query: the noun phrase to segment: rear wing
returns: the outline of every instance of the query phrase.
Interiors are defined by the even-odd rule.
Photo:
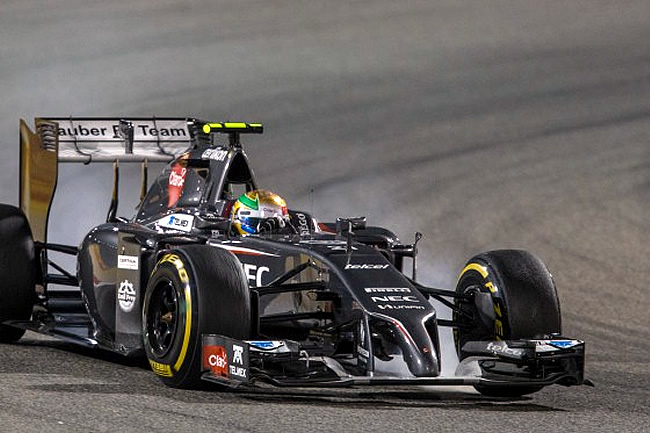
[[[146,187],[146,163],[151,162],[169,162],[196,146],[209,145],[212,141],[211,133],[228,133],[230,146],[240,146],[239,133],[262,133],[262,124],[232,123],[211,123],[191,118],[126,118],[50,117],[35,119],[34,132],[24,120],[20,120],[20,176],[19,197],[20,207],[29,221],[35,241],[45,243],[47,236],[47,224],[51,205],[57,184],[59,163],[85,163],[108,162],[114,164],[114,182],[112,212],[117,205],[118,171],[117,162],[143,163],[143,194]]]
[[[21,119],[21,136],[24,132],[37,136],[41,146],[47,150],[56,152],[58,162],[80,162],[84,163],[99,162],[141,162],[146,160],[150,162],[168,162],[187,150],[193,145],[204,123],[194,119],[180,118],[52,118],[35,118],[36,133],[32,132],[25,122]]]

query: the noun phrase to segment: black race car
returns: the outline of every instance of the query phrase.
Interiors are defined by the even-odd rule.
[[[244,236],[234,233],[228,213],[235,198],[258,187],[240,142],[240,134],[262,133],[261,124],[213,123],[187,118],[37,118],[35,133],[21,120],[20,208],[0,204],[0,275],[4,275],[0,291],[0,342],[16,342],[27,329],[129,356],[146,356],[154,372],[170,387],[193,388],[206,379],[229,387],[385,385],[429,384],[436,385],[472,385],[485,395],[514,396],[532,393],[549,384],[583,385],[584,341],[562,337],[560,308],[553,279],[544,264],[530,253],[518,250],[489,251],[471,258],[460,274],[455,291],[429,288],[416,281],[418,233],[413,244],[403,245],[389,229],[367,225],[365,218],[340,218],[333,222],[319,222],[306,212],[290,209],[290,224],[281,230],[268,229],[256,235]],[[78,247],[47,242],[48,217],[57,181],[57,166],[62,162],[114,163],[114,190],[106,221],[92,229]],[[142,195],[137,214],[131,220],[117,217],[119,162],[142,162]],[[439,327],[452,327],[459,360],[455,375],[442,378]],[[147,191],[147,162],[170,162]],[[54,253],[75,255],[78,267],[72,272],[52,260]],[[435,299],[453,310],[453,320],[439,319],[429,299]]]

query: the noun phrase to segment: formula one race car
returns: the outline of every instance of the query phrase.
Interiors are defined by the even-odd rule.
[[[0,290],[0,342],[16,342],[27,329],[129,356],[146,356],[154,372],[170,387],[193,388],[207,380],[229,387],[391,385],[473,385],[483,395],[516,396],[532,393],[550,384],[583,385],[584,341],[562,337],[559,301],[551,274],[538,258],[521,250],[499,250],[476,255],[461,271],[455,291],[427,287],[416,281],[417,243],[421,236],[418,232],[412,245],[402,244],[390,230],[368,225],[364,217],[319,222],[306,212],[288,209],[288,222],[280,231],[272,227],[251,236],[233,230],[230,214],[233,200],[258,188],[239,139],[241,134],[262,133],[262,124],[214,123],[184,118],[36,118],[34,132],[21,120],[20,208],[0,204],[0,273],[4,278]],[[57,166],[61,162],[114,163],[113,196],[106,221],[92,229],[78,247],[47,242],[49,212],[57,182]],[[137,214],[130,219],[118,217],[118,162],[142,163],[142,192]],[[439,327],[452,327],[459,363],[454,376],[442,378]],[[147,191],[147,162],[170,162]],[[72,272],[52,260],[55,254],[69,254],[77,257],[77,270]],[[429,299],[437,300],[454,311],[452,321],[439,318]]]

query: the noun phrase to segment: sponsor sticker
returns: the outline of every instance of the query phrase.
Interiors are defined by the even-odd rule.
[[[187,172],[187,168],[180,163],[176,163],[172,168],[168,180],[168,208],[174,207],[178,201],[182,193]]]
[[[284,346],[284,343],[281,341],[248,341],[248,344],[256,348],[264,350],[272,351]]]
[[[348,270],[383,270],[388,268],[390,264],[346,264],[345,268],[343,269]]]
[[[364,289],[366,293],[411,293],[411,289],[409,288],[396,288],[384,287],[380,287],[378,288],[366,288]]]
[[[262,278],[263,274],[270,272],[270,268],[263,266],[258,266],[254,264],[242,263],[243,269],[248,281],[258,287],[262,286]]]
[[[58,136],[60,142],[91,141],[116,141],[120,142],[124,140],[120,133],[120,128],[119,121],[111,120],[84,120],[74,119],[69,121],[63,120],[58,120]],[[133,120],[134,141],[150,141],[159,140],[162,142],[187,141],[190,137],[186,120],[151,120]]]
[[[416,305],[408,304],[404,305],[382,304],[378,304],[377,307],[381,310],[422,310],[426,309],[424,306],[420,305]]]
[[[122,255],[118,255],[118,269],[137,270],[139,269],[139,257],[137,256]]]
[[[376,303],[382,302],[399,303],[403,302],[418,303],[420,302],[416,296],[410,295],[405,296],[399,295],[385,295],[383,296],[371,296],[372,301]]]
[[[369,297],[376,304],[378,309],[383,310],[422,310],[426,309],[421,303],[417,296],[411,295],[398,295],[386,294],[389,293],[411,293],[410,288],[367,288],[364,290],[368,293],[374,293],[374,295]]]
[[[232,363],[229,368],[230,375],[245,379],[247,378],[246,373],[247,368],[244,366],[246,365],[243,358],[244,346],[236,344],[233,344],[232,347],[233,358]]]
[[[133,310],[135,304],[136,298],[136,292],[133,283],[127,280],[123,280],[120,284],[117,294],[118,303],[120,308],[123,312],[128,313]]]
[[[550,340],[549,343],[551,345],[560,348],[569,348],[577,345],[581,343],[580,342],[573,340]]]
[[[582,344],[582,342],[578,340],[536,340],[536,346],[535,350],[537,353],[550,352],[557,351],[563,349],[568,349],[575,346]]]
[[[210,159],[218,161],[224,161],[228,155],[228,151],[221,148],[216,148],[218,149],[208,149],[204,151],[202,155],[202,159]]]
[[[487,350],[498,354],[502,354],[514,356],[520,356],[524,353],[524,349],[519,349],[511,348],[504,342],[489,342],[486,347]]]
[[[172,214],[158,220],[156,224],[161,227],[177,230],[185,232],[190,232],[193,226],[194,216],[185,214]]]
[[[228,358],[226,349],[224,346],[210,345],[203,345],[203,369],[211,371],[213,375],[223,377],[228,377]]]
[[[246,343],[221,336],[209,334],[202,337],[202,351],[203,371],[210,371],[213,376],[224,378],[241,382],[249,380],[249,347]]]
[[[311,232],[310,227],[305,214],[301,213],[295,213],[296,216],[298,221],[298,225],[299,235],[302,236],[309,236]]]

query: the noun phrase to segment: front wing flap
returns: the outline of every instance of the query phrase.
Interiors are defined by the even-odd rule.
[[[461,361],[456,370],[456,376],[473,376],[482,378],[484,382],[493,384],[502,382],[506,385],[538,384],[542,385],[556,383],[564,385],[580,385],[585,382],[584,373],[585,344],[582,340],[569,339],[557,337],[552,339],[497,341],[478,341],[468,342],[461,348]]]

